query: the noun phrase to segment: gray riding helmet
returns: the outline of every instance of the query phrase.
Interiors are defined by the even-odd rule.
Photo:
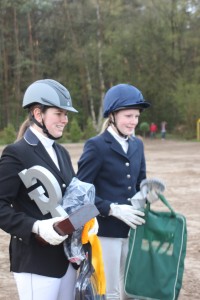
[[[35,103],[39,103],[45,106],[49,106],[56,107],[69,111],[74,112],[78,112],[72,105],[72,100],[69,92],[63,85],[56,81],[51,79],[44,79],[36,81],[29,86],[25,92],[23,99],[22,107],[24,108],[28,108],[30,106]]]

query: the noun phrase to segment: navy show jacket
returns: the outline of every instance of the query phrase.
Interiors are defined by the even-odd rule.
[[[78,163],[78,168],[77,177],[83,181],[94,184],[96,191],[96,196],[95,203],[100,212],[98,217],[99,229],[98,235],[106,237],[127,237],[130,227],[115,217],[109,216],[109,212],[111,203],[126,204],[131,205],[130,199],[139,189],[141,181],[146,178],[146,167],[143,142],[138,137],[132,137],[128,139],[129,145],[127,154],[123,151],[122,147],[116,139],[106,130],[105,132],[100,135],[91,138],[85,143],[83,153]]]
[[[42,166],[50,171],[55,177],[59,184],[63,194],[75,174],[72,165],[68,151],[61,145],[55,143],[55,149],[57,153],[60,171],[50,157],[43,145],[29,128],[25,134],[24,138],[17,142],[7,146],[3,152],[0,161],[0,227],[5,231],[11,235],[10,248],[10,255],[11,271],[18,272],[24,272],[33,273],[46,276],[60,278],[66,273],[69,263],[64,253],[63,244],[53,246],[49,244],[45,245],[41,245],[37,240],[32,232],[32,228],[35,221],[51,218],[50,214],[43,215],[35,203],[28,195],[28,190],[20,178],[18,173],[25,169],[28,169],[36,165]]]

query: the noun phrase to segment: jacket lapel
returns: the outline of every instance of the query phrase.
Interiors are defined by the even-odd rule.
[[[116,152],[117,152],[121,155],[129,159],[133,156],[138,148],[136,141],[137,140],[133,137],[129,138],[129,145],[127,154],[124,152],[121,146],[110,133],[106,130],[104,133],[104,135],[105,141],[111,144],[111,149]]]
[[[59,165],[60,169],[60,174],[61,172],[60,176],[61,175],[65,183],[66,182],[67,184],[68,175],[68,171],[67,173],[68,168],[67,166],[67,162],[65,162],[63,158],[59,148],[57,144],[55,142],[53,146],[57,155]]]
[[[128,150],[127,155],[129,159],[134,155],[135,155],[136,150],[137,152],[138,147],[135,137],[131,137],[130,139],[129,137],[129,146]]]
[[[105,141],[111,144],[110,145],[110,146],[112,150],[118,153],[123,156],[127,157],[127,155],[123,150],[121,146],[117,140],[106,130],[104,133]]]

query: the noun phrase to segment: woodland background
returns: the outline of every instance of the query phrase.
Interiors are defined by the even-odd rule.
[[[133,84],[141,90],[146,100],[150,101],[153,106],[140,117],[143,122],[154,122],[159,125],[164,119],[167,123],[168,132],[175,133],[182,137],[191,138],[196,137],[196,122],[200,117],[200,1],[196,0],[0,0],[0,132],[11,125],[16,131],[26,115],[21,106],[24,91],[31,82],[44,78],[51,78],[59,81],[69,89],[73,100],[73,106],[79,110],[79,114],[69,114],[83,133],[89,123],[98,133],[102,123],[102,103],[105,91],[115,84],[123,82]]]

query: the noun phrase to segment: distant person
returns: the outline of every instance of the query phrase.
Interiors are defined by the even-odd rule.
[[[150,126],[150,136],[151,138],[155,138],[157,130],[157,125],[156,124],[152,122]]]
[[[165,140],[166,136],[166,130],[167,122],[166,121],[162,121],[161,124],[161,139],[164,140]]]

